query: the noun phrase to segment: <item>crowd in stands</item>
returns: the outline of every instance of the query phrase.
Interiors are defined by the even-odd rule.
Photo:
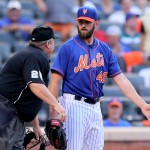
[[[50,26],[54,29],[55,33],[58,38],[55,43],[55,49],[54,53],[51,58],[52,64],[55,57],[60,46],[71,37],[77,33],[75,20],[76,16],[75,15],[79,7],[84,5],[88,5],[96,8],[98,13],[100,22],[98,28],[96,28],[94,33],[95,37],[99,39],[110,47],[116,56],[122,71],[126,74],[128,78],[133,84],[140,95],[147,98],[150,98],[150,0],[62,0],[0,0],[0,69],[2,69],[5,63],[8,59],[12,55],[16,52],[21,51],[27,44],[32,30],[35,26],[40,25],[45,25]],[[114,96],[117,97],[123,96],[119,89],[117,89],[112,81],[108,79],[104,88],[105,96],[109,98]],[[112,108],[108,107],[108,113],[113,111],[114,116],[117,111],[116,106]],[[123,105],[121,102],[118,108],[122,108],[118,112],[120,111],[120,115],[118,114],[119,118],[121,116],[121,112],[123,109]],[[108,125],[108,120],[104,123]]]
[[[106,119],[104,119],[104,126],[107,127],[131,127],[132,125],[128,121],[121,118],[121,117],[123,113],[123,106],[122,102],[118,99],[116,98],[114,98],[108,102],[108,106],[107,107],[108,111],[108,115]]]

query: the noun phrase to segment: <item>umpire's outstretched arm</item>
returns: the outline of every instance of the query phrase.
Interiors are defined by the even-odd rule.
[[[29,87],[34,94],[42,100],[47,103],[54,108],[54,110],[58,112],[59,113],[61,117],[60,119],[63,121],[65,121],[66,117],[66,114],[64,109],[58,102],[54,96],[50,93],[48,89],[44,84],[35,83],[31,83],[30,82]]]

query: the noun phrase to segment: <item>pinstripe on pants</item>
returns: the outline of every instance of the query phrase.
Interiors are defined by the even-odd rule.
[[[99,102],[95,104],[89,104],[82,101],[74,100],[74,99],[73,95],[69,94],[64,94],[64,96],[60,97],[59,101],[62,106],[66,109],[67,115],[67,119],[64,125],[66,129],[66,132],[68,141],[67,146],[67,150],[103,150],[104,141],[104,137],[103,124],[101,111]]]

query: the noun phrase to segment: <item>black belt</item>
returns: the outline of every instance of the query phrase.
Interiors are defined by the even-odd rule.
[[[84,98],[84,102],[91,104],[95,104],[100,101],[100,98],[92,98],[94,99],[90,98]],[[81,101],[81,100],[83,97],[75,95],[75,100],[77,100]]]

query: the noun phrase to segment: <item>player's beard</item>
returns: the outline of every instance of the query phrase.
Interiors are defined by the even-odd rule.
[[[79,35],[81,39],[87,39],[92,37],[94,32],[95,26],[93,25],[92,29],[88,31],[87,31],[85,27],[85,31],[87,32],[82,32],[82,30],[80,30],[78,25],[77,24],[78,34]]]

